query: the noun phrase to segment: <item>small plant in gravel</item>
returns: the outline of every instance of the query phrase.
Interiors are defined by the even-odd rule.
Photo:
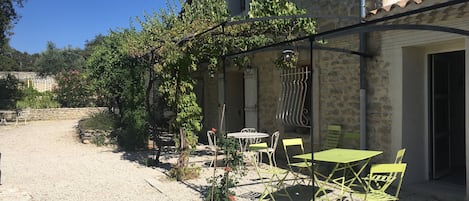
[[[105,135],[101,134],[94,136],[91,138],[91,143],[92,143],[98,146],[102,146],[106,144],[106,139]]]
[[[198,178],[200,174],[201,169],[202,168],[194,165],[194,164],[188,165],[190,166],[179,168],[173,168],[169,170],[168,176],[173,179],[177,179],[175,180],[180,181]]]
[[[227,138],[221,133],[216,133],[216,129],[212,128],[212,131],[217,135],[218,142],[217,142],[224,151],[225,155],[224,162],[225,166],[224,169],[224,173],[221,175],[215,175],[216,171],[216,164],[214,170],[214,176],[206,180],[212,186],[208,186],[207,194],[205,196],[206,201],[235,201],[235,192],[229,189],[235,186],[239,183],[238,178],[245,176],[246,169],[244,165],[243,156],[239,151],[239,144],[237,140],[233,138]]]

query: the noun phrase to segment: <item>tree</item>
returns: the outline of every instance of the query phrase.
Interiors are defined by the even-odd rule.
[[[0,63],[2,64],[0,67],[0,71],[27,71],[31,72],[36,70],[35,62],[39,56],[39,54],[35,54],[31,55],[25,52],[20,52],[17,50],[11,47],[7,44],[5,44],[2,52],[0,52]]]
[[[8,31],[12,28],[14,23],[18,20],[20,16],[17,13],[15,9],[15,5],[18,7],[23,7],[23,2],[27,1],[25,0],[0,0],[0,45],[1,49],[0,51],[1,53],[4,49],[4,45],[8,43],[8,37],[13,34],[12,33]]]
[[[91,48],[92,52],[87,61],[87,75],[92,81],[91,86],[92,90],[97,92],[96,96],[102,97],[105,102],[110,108],[117,107],[119,110],[121,125],[123,128],[118,140],[121,145],[128,149],[135,149],[143,146],[148,135],[146,131],[147,127],[147,114],[145,109],[144,98],[145,91],[144,86],[145,76],[143,64],[137,59],[129,55],[127,51],[127,39],[133,37],[134,30],[124,30],[121,32],[111,32],[109,35],[99,39],[100,41]]]
[[[75,70],[80,71],[85,68],[85,60],[83,56],[83,50],[77,48],[67,47],[63,49],[57,48],[54,43],[49,41],[45,51],[41,53],[36,63],[38,70],[39,75],[43,76],[50,75],[55,75],[61,72],[66,72],[71,70]]]
[[[70,70],[68,71],[61,72],[56,75],[57,87],[53,91],[56,96],[56,100],[60,103],[62,107],[84,107],[89,106],[91,101],[90,98],[90,94],[86,77],[83,74],[76,70]]]
[[[17,100],[21,99],[22,95],[20,88],[19,89],[20,81],[13,75],[9,74],[4,78],[0,79],[0,108],[3,109],[14,109],[16,108],[15,104]]]

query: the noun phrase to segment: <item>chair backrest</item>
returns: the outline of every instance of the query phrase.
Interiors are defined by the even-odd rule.
[[[274,150],[276,150],[278,143],[280,133],[281,132],[278,131],[274,132],[271,136],[271,148]]]
[[[344,148],[359,149],[360,147],[360,137],[361,137],[359,132],[344,132],[340,135],[342,135],[342,138],[340,142],[339,143],[339,147]]]
[[[399,193],[402,183],[407,164],[405,163],[401,163],[397,164],[376,164],[371,166],[370,173],[370,181],[372,181],[375,176],[379,174],[384,175],[394,174],[397,176],[387,179],[385,182],[382,186],[382,189],[387,189],[396,179],[398,180],[398,184],[395,193],[394,197],[398,198]],[[370,186],[372,182],[368,182],[368,189],[371,189]],[[378,189],[374,191],[380,191],[380,189]],[[400,176],[396,175],[400,174]]]
[[[242,131],[240,132],[248,132],[253,133],[251,132],[256,132],[258,131],[254,128],[244,128],[240,130]]]
[[[397,152],[395,162],[393,163],[402,163],[403,158],[406,150],[407,149],[403,148],[401,149]]]
[[[26,108],[21,110],[17,113],[17,115],[18,117],[23,118],[28,118],[28,117],[30,113],[30,108]]]
[[[301,150],[301,154],[304,154],[304,148],[302,138],[294,138],[290,139],[284,139],[282,140],[284,151],[285,152],[288,164],[292,164],[290,162],[290,157],[288,153],[288,147],[295,146],[299,146]]]
[[[323,141],[322,150],[332,149],[333,148],[337,148],[341,138],[341,126],[339,125],[328,125],[327,132],[327,133]]]
[[[214,132],[210,130],[206,132],[208,133],[207,134],[208,142],[210,147],[215,147],[216,145],[216,136],[215,132]]]

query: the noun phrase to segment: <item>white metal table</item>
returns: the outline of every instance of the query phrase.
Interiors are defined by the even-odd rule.
[[[232,133],[228,133],[227,136],[228,137],[234,138],[238,139],[240,144],[240,148],[241,152],[245,152],[248,148],[251,143],[255,142],[260,139],[269,137],[270,136],[268,133],[254,132],[236,132]]]

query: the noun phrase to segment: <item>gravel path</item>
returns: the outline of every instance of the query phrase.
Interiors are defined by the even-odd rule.
[[[135,162],[123,159],[123,153],[114,153],[112,149],[90,145],[81,144],[78,140],[75,128],[77,124],[77,120],[68,120],[64,121],[53,121],[33,122],[16,127],[12,126],[0,126],[0,151],[2,155],[1,163],[2,179],[0,189],[0,200],[16,200],[53,201],[80,201],[153,200],[163,201],[168,200],[201,200],[199,193],[177,182],[169,182],[163,173],[140,165]],[[174,194],[167,195],[168,192],[179,192]]]

